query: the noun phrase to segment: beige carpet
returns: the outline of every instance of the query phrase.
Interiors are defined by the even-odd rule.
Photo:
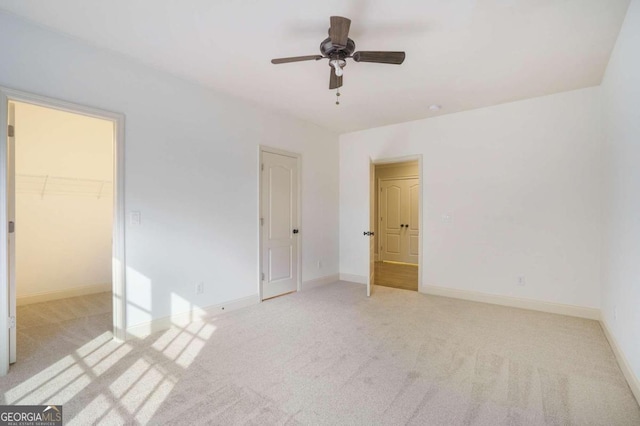
[[[144,340],[118,344],[109,339],[110,313],[82,316],[83,308],[76,308],[75,319],[57,318],[41,325],[27,317],[52,308],[34,305],[18,313],[20,322],[30,326],[20,329],[19,361],[6,378],[0,378],[0,393],[5,404],[63,404],[66,424],[293,424],[542,425],[640,425],[640,410],[627,386],[598,322],[431,296],[378,286],[369,300],[362,285],[337,283],[306,292],[289,295],[179,329],[158,333]],[[66,300],[67,312],[72,312],[73,300]]]

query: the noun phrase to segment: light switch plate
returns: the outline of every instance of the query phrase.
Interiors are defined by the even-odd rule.
[[[138,211],[131,211],[130,214],[130,224],[136,226],[140,225],[141,223],[141,213]]]

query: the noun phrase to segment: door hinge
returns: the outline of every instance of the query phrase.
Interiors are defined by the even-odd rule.
[[[261,273],[261,280],[264,281],[265,279],[265,274],[263,273]]]
[[[260,225],[263,226],[264,224],[264,218],[260,218]]]
[[[14,137],[15,135],[15,127],[12,125],[8,125],[8,137]]]
[[[13,221],[9,221],[8,226],[8,233],[10,233],[10,234],[15,232],[15,223]]]
[[[8,319],[9,330],[10,329],[16,328],[16,317],[14,316],[10,316]]]
[[[261,171],[264,171],[264,165],[262,162],[261,167]]]

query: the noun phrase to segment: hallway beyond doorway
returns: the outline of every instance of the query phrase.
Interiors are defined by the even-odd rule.
[[[381,286],[390,287],[407,290],[418,291],[418,265],[410,264],[377,261],[375,264],[375,284]]]

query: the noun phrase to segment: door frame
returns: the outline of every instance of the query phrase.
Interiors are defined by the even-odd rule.
[[[376,165],[399,163],[414,161],[418,162],[418,178],[420,187],[419,196],[419,227],[420,235],[419,242],[418,271],[418,292],[424,293],[423,278],[423,260],[424,256],[423,243],[425,236],[423,223],[424,221],[423,215],[424,211],[424,193],[426,185],[424,183],[423,174],[423,154],[416,154],[404,156],[380,158],[373,160],[373,164]],[[378,207],[378,215],[375,222],[379,222],[379,205]]]
[[[379,178],[376,183],[378,188],[380,188],[383,181],[402,180],[414,179],[418,179],[420,185],[420,177],[417,175],[409,175],[408,176],[385,178]],[[378,229],[378,233],[377,237],[380,237],[382,236],[380,229],[380,224],[378,219],[380,215],[382,199],[379,194],[377,194],[378,198],[378,216],[376,218]],[[376,257],[378,261],[382,261],[382,255],[380,246],[382,245],[381,239],[377,238],[377,246],[378,254]]]
[[[262,173],[263,155],[264,152],[295,158],[297,162],[297,176],[298,183],[297,206],[297,218],[298,228],[302,231],[298,234],[297,253],[297,268],[296,291],[301,291],[302,283],[302,237],[303,233],[302,216],[302,155],[300,154],[264,145],[258,145],[258,162],[257,166],[258,174],[258,209],[257,213],[258,235],[258,270],[257,277],[259,298],[261,303],[263,300],[263,284],[261,275],[263,272],[263,266],[262,262],[263,256],[263,246],[262,227],[261,223],[263,203],[262,195],[263,185]]]
[[[0,245],[0,270],[7,271],[8,263],[7,243],[8,239],[7,196],[7,149],[8,137],[7,133],[8,105],[10,101],[26,103],[67,112],[111,121],[114,126],[113,160],[114,164],[113,191],[113,199],[114,203],[112,233],[112,262],[113,336],[116,341],[126,341],[126,306],[125,302],[126,290],[125,273],[126,269],[125,248],[124,145],[124,133],[125,115],[87,106],[16,90],[0,86],[0,241],[6,242]],[[7,375],[9,368],[9,282],[7,273],[1,273],[0,278],[0,341],[7,344],[0,344],[0,376]]]

